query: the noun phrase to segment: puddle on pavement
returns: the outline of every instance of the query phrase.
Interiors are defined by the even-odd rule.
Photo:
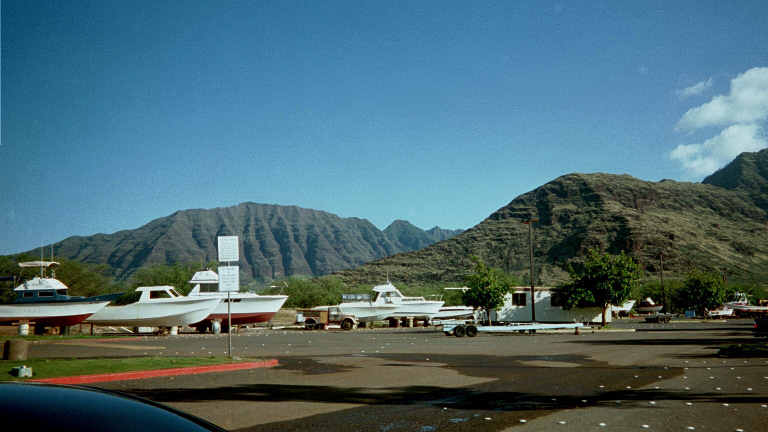
[[[330,374],[344,372],[357,368],[353,366],[334,364],[336,363],[318,362],[317,360],[310,358],[282,358],[275,369],[298,371],[308,375]]]

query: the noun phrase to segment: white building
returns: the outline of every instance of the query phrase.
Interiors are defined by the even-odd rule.
[[[567,322],[602,323],[602,309],[598,307],[576,308],[565,310],[560,306],[552,304],[552,289],[548,287],[535,287],[535,313],[537,322],[553,322],[562,323]],[[492,316],[493,321],[514,322],[522,322],[531,321],[530,292],[530,287],[513,287],[511,293],[506,294],[504,304]],[[611,306],[606,312],[606,322],[611,322]]]

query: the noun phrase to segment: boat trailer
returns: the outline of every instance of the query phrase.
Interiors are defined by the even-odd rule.
[[[512,323],[501,325],[494,325],[486,326],[478,325],[472,322],[444,322],[442,331],[448,336],[465,337],[475,337],[479,332],[492,333],[534,332],[538,330],[573,329],[577,331],[585,325],[581,323],[561,323],[557,324],[535,323]]]

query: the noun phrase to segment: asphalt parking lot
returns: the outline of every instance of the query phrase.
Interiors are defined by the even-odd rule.
[[[547,431],[551,430],[768,431],[768,358],[717,358],[719,346],[754,341],[751,320],[647,324],[628,320],[612,324],[612,331],[589,333],[479,335],[475,338],[452,338],[433,328],[356,330],[348,332],[255,329],[233,335],[233,355],[245,358],[278,359],[279,365],[272,368],[95,384],[103,388],[124,391],[170,405],[234,431],[315,430],[354,431]],[[227,335],[184,334],[179,336],[145,337],[109,341],[77,340],[33,344],[31,354],[36,357],[86,357],[156,355],[227,355]]]

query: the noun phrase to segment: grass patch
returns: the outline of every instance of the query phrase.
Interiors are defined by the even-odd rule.
[[[768,343],[764,342],[755,342],[755,343],[731,345],[721,348],[720,349],[718,355],[722,357],[768,357]]]
[[[38,379],[71,376],[151,370],[182,367],[212,365],[232,362],[229,358],[221,357],[129,357],[127,358],[102,358],[80,359],[31,359],[24,361],[0,361],[0,381],[17,380],[26,380],[14,377],[9,373],[13,367],[25,365],[33,369],[33,378]]]

